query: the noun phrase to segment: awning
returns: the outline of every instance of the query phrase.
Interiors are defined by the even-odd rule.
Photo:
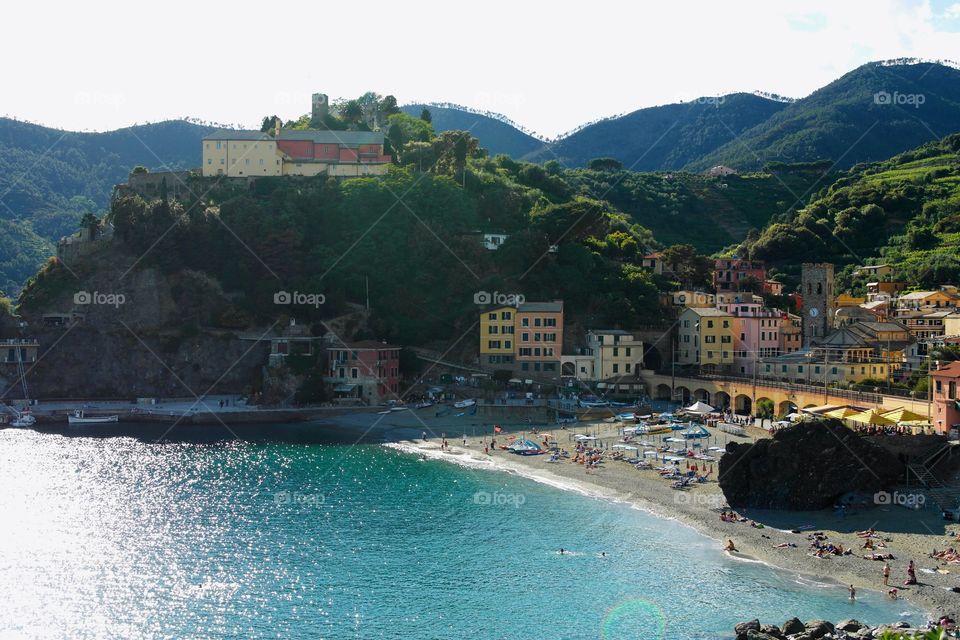
[[[351,392],[355,390],[357,386],[356,384],[349,384],[343,383],[345,384],[339,384],[334,388],[334,392],[341,393],[346,393]]]

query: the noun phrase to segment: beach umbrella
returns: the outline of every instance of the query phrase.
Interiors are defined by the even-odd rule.
[[[860,412],[847,406],[846,407],[842,407],[826,412],[824,415],[834,418],[842,419],[847,418]]]
[[[851,421],[872,425],[886,426],[895,424],[894,421],[878,413],[874,410],[868,410],[848,416],[847,419]]]
[[[903,407],[898,408],[881,412],[881,415],[892,420],[897,423],[916,422],[928,422],[926,417]]]

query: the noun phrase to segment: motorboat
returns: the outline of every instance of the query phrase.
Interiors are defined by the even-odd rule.
[[[77,424],[93,424],[116,423],[119,419],[118,415],[102,416],[86,416],[84,410],[75,410],[73,414],[68,416],[68,423],[72,425]]]
[[[476,400],[472,399],[465,399],[454,403],[454,408],[461,409],[471,407],[476,405]]]

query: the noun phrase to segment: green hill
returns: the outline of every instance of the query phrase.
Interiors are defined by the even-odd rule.
[[[611,157],[623,163],[625,167],[638,171],[676,170],[696,161],[787,107],[786,103],[750,94],[739,93],[726,96],[699,99],[691,102],[640,109],[627,115],[594,123],[525,158],[542,162],[556,158],[568,167],[585,166],[592,158]]]
[[[897,278],[923,286],[960,281],[960,134],[955,134],[880,162],[858,165],[817,194],[810,203],[796,212],[776,217],[762,232],[750,237],[740,248],[741,253],[792,269],[804,261],[831,261],[841,266],[849,265],[844,272],[848,276],[856,264],[885,262],[895,266]],[[862,285],[847,278],[842,284]]]
[[[769,161],[798,162],[829,158],[841,168],[848,168],[860,162],[878,161],[957,131],[960,126],[960,70],[936,63],[909,63],[897,64],[869,63],[854,70],[808,96],[789,105],[733,140],[699,159],[690,161],[688,169],[702,170],[718,164],[741,168],[756,168]]]
[[[0,246],[5,247],[0,258],[0,287],[13,293],[54,251],[55,242],[61,237],[77,230],[79,221],[85,213],[99,211],[108,205],[110,193],[114,185],[124,181],[133,166],[179,169],[200,165],[200,138],[213,128],[182,121],[172,121],[126,128],[106,133],[85,133],[69,132],[0,117]]]
[[[645,227],[663,244],[689,244],[706,253],[713,253],[729,245],[740,242],[753,229],[763,229],[773,217],[803,205],[796,197],[811,190],[822,177],[823,167],[780,167],[776,173],[761,172],[717,178],[684,172],[670,173],[640,173],[625,171],[596,171],[585,168],[563,171],[563,178],[581,194],[605,199]]]
[[[541,149],[545,143],[532,135],[523,131],[514,123],[499,114],[479,112],[451,105],[429,104],[413,104],[400,107],[401,111],[418,118],[425,107],[430,112],[434,131],[439,132],[454,130],[470,132],[491,155],[505,154],[517,159]]]

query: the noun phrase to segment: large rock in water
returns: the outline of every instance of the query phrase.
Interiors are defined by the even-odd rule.
[[[833,505],[840,496],[851,491],[874,493],[896,484],[905,470],[895,455],[857,435],[835,420],[800,423],[780,430],[771,438],[762,439],[753,444],[730,443],[719,463],[719,484],[729,504],[735,508],[745,507],[802,510],[820,509]]]

